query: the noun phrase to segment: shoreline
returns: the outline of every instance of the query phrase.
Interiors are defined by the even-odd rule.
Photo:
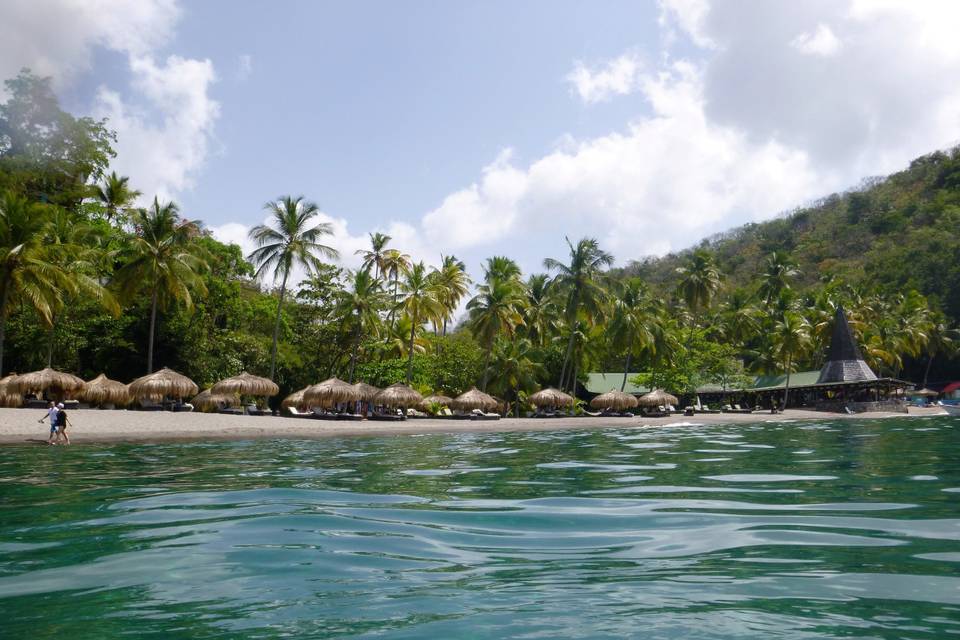
[[[747,414],[698,414],[694,416],[675,415],[664,418],[602,418],[598,417],[532,418],[503,418],[493,421],[453,420],[414,418],[401,422],[364,421],[360,422],[316,420],[283,416],[239,416],[222,414],[151,412],[116,410],[80,410],[71,412],[70,419],[74,426],[68,430],[72,444],[157,443],[168,442],[229,441],[267,439],[303,440],[342,437],[575,430],[622,428],[656,428],[694,423],[708,425],[739,424],[796,420],[874,419],[894,417],[923,417],[947,415],[941,408],[909,408],[909,414],[883,412],[856,414],[843,414],[793,409],[777,414],[762,412]],[[45,444],[49,431],[46,423],[38,424],[43,411],[22,409],[0,409],[0,445]]]

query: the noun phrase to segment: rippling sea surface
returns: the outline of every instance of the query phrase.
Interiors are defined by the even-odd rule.
[[[522,433],[436,435],[325,440],[54,447],[29,446],[0,448],[0,638],[209,638],[354,637],[401,638],[744,638],[942,638],[960,635],[960,419],[900,418],[833,422],[794,422]]]

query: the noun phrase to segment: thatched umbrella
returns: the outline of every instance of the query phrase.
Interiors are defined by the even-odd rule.
[[[448,408],[452,402],[452,398],[444,395],[434,394],[423,398],[419,406],[425,410],[434,404],[440,405]]]
[[[292,407],[301,410],[305,410],[307,406],[304,400],[304,395],[309,386],[308,386],[287,396],[281,403],[281,407],[288,409]]]
[[[556,407],[571,406],[575,403],[573,397],[561,391],[554,388],[547,388],[535,393],[528,398],[529,402],[538,407]]]
[[[633,395],[617,390],[611,390],[611,391],[601,394],[592,399],[590,404],[592,408],[608,409],[620,411],[638,406],[638,401]]]
[[[908,392],[908,395],[914,396],[931,397],[939,396],[938,392],[931,390],[927,388],[924,388],[919,390],[915,391]]]
[[[304,393],[304,401],[307,406],[314,407],[331,407],[343,402],[354,402],[361,399],[361,393],[356,387],[344,381],[334,377],[307,388]]]
[[[488,411],[497,408],[498,402],[495,398],[473,387],[472,389],[458,396],[450,403],[454,408],[463,411],[469,411],[475,409],[480,409],[484,411]]]
[[[361,394],[360,400],[364,402],[370,402],[381,390],[377,387],[363,382],[359,382],[353,385]]]
[[[23,396],[16,386],[15,381],[18,376],[13,373],[1,379],[0,380],[0,407],[14,408],[23,406]]]
[[[127,387],[124,383],[107,378],[105,374],[101,374],[90,381],[86,382],[81,392],[81,398],[87,402],[98,405],[125,405],[129,403],[130,397]]]
[[[396,383],[379,392],[373,399],[372,403],[376,405],[382,405],[390,407],[401,407],[406,408],[418,405],[423,399],[421,394],[407,385],[400,383]]]
[[[207,389],[194,396],[190,403],[201,412],[209,412],[218,410],[226,407],[231,406],[237,402],[237,397],[233,394],[222,394],[216,393],[211,389]]]
[[[168,368],[163,368],[161,370],[136,379],[128,385],[128,391],[131,397],[138,400],[147,399],[159,401],[165,397],[182,398],[196,395],[199,390],[196,384],[187,377]]]
[[[660,389],[656,389],[640,397],[638,400],[639,406],[654,407],[670,405],[676,406],[679,402],[676,397]]]
[[[41,393],[49,391],[58,398],[71,395],[83,388],[85,382],[80,378],[71,374],[57,371],[50,368],[46,368],[42,370],[18,376],[12,383],[16,385],[17,389],[20,393]]]
[[[279,393],[279,386],[268,378],[252,375],[245,371],[240,374],[220,381],[213,385],[210,390],[213,395],[247,396],[262,397],[273,396]]]

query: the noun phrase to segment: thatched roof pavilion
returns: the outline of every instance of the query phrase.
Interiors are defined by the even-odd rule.
[[[306,410],[307,406],[304,400],[304,395],[309,387],[309,385],[285,397],[281,403],[281,408],[295,408],[299,410]]]
[[[533,394],[527,399],[533,404],[538,407],[556,407],[571,406],[575,403],[573,397],[561,391],[554,388],[547,388]]]
[[[101,405],[127,405],[130,401],[130,395],[128,391],[127,385],[121,382],[107,378],[104,373],[85,383],[80,395],[83,400],[92,404]]]
[[[618,411],[638,407],[638,401],[633,395],[617,390],[612,390],[597,396],[591,400],[590,404],[592,408],[608,409]]]
[[[434,394],[423,398],[420,404],[421,408],[427,409],[431,404],[437,404],[448,408],[452,404],[453,399],[447,396],[439,394]]]
[[[419,405],[423,398],[420,393],[408,386],[402,383],[396,383],[380,391],[372,400],[373,404],[382,405],[390,407],[401,407],[405,408]]]
[[[237,401],[236,395],[232,394],[222,394],[214,393],[211,389],[207,389],[194,396],[191,402],[198,411],[206,412],[210,412],[234,405]]]
[[[870,368],[863,358],[848,322],[842,306],[838,306],[835,315],[830,344],[827,355],[827,360],[821,370],[817,383],[860,382],[877,380],[877,376]]]
[[[458,396],[452,400],[451,405],[455,409],[467,411],[475,409],[480,409],[484,411],[492,410],[498,408],[498,401],[493,397],[473,387],[472,389]]]
[[[44,369],[18,376],[11,384],[16,386],[19,393],[40,393],[49,392],[58,397],[69,396],[82,389],[85,383],[82,379],[71,374],[57,371],[51,368]]]
[[[676,406],[680,401],[674,396],[660,389],[656,389],[638,398],[638,402],[640,406],[649,407],[654,407],[671,405]]]
[[[314,407],[331,407],[343,402],[354,402],[361,399],[361,393],[355,386],[334,377],[309,387],[304,391],[304,401],[307,406]]]
[[[138,400],[147,399],[155,401],[159,401],[166,397],[179,398],[195,396],[199,390],[197,385],[191,380],[185,376],[168,368],[164,368],[158,371],[136,379],[128,385],[128,390],[132,398]]]
[[[359,382],[353,385],[361,394],[360,400],[366,402],[370,402],[381,390],[377,387],[363,382]]]
[[[214,384],[210,390],[212,395],[231,395],[263,397],[273,396],[279,393],[279,386],[268,378],[252,375],[245,371],[237,375],[220,381]]]
[[[13,373],[1,379],[0,380],[0,407],[12,408],[21,407],[23,404],[23,395],[18,389],[15,383],[18,374]]]

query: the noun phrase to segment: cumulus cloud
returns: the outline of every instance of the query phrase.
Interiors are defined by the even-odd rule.
[[[128,87],[103,86],[97,91],[91,114],[108,118],[108,126],[118,132],[117,157],[111,165],[118,171],[132,176],[145,201],[156,195],[168,199],[192,186],[194,178],[206,161],[219,106],[209,93],[216,78],[212,62],[171,55],[164,58],[157,53],[171,38],[182,11],[175,0],[141,0],[133,3],[122,0],[12,0],[4,3],[0,32],[0,77],[9,78],[25,66],[37,73],[52,76],[57,87],[64,87],[87,77],[95,49],[103,48],[126,56],[131,79]]]
[[[822,23],[817,25],[816,29],[812,32],[804,32],[795,37],[789,44],[802,53],[810,55],[816,55],[824,57],[829,57],[835,55],[842,47],[842,43],[828,26]]]
[[[573,91],[586,103],[594,103],[606,101],[617,95],[625,95],[631,93],[635,90],[642,68],[642,63],[638,54],[634,52],[625,53],[594,68],[589,68],[580,61],[576,62],[574,68],[566,77],[566,81],[570,84]]]

